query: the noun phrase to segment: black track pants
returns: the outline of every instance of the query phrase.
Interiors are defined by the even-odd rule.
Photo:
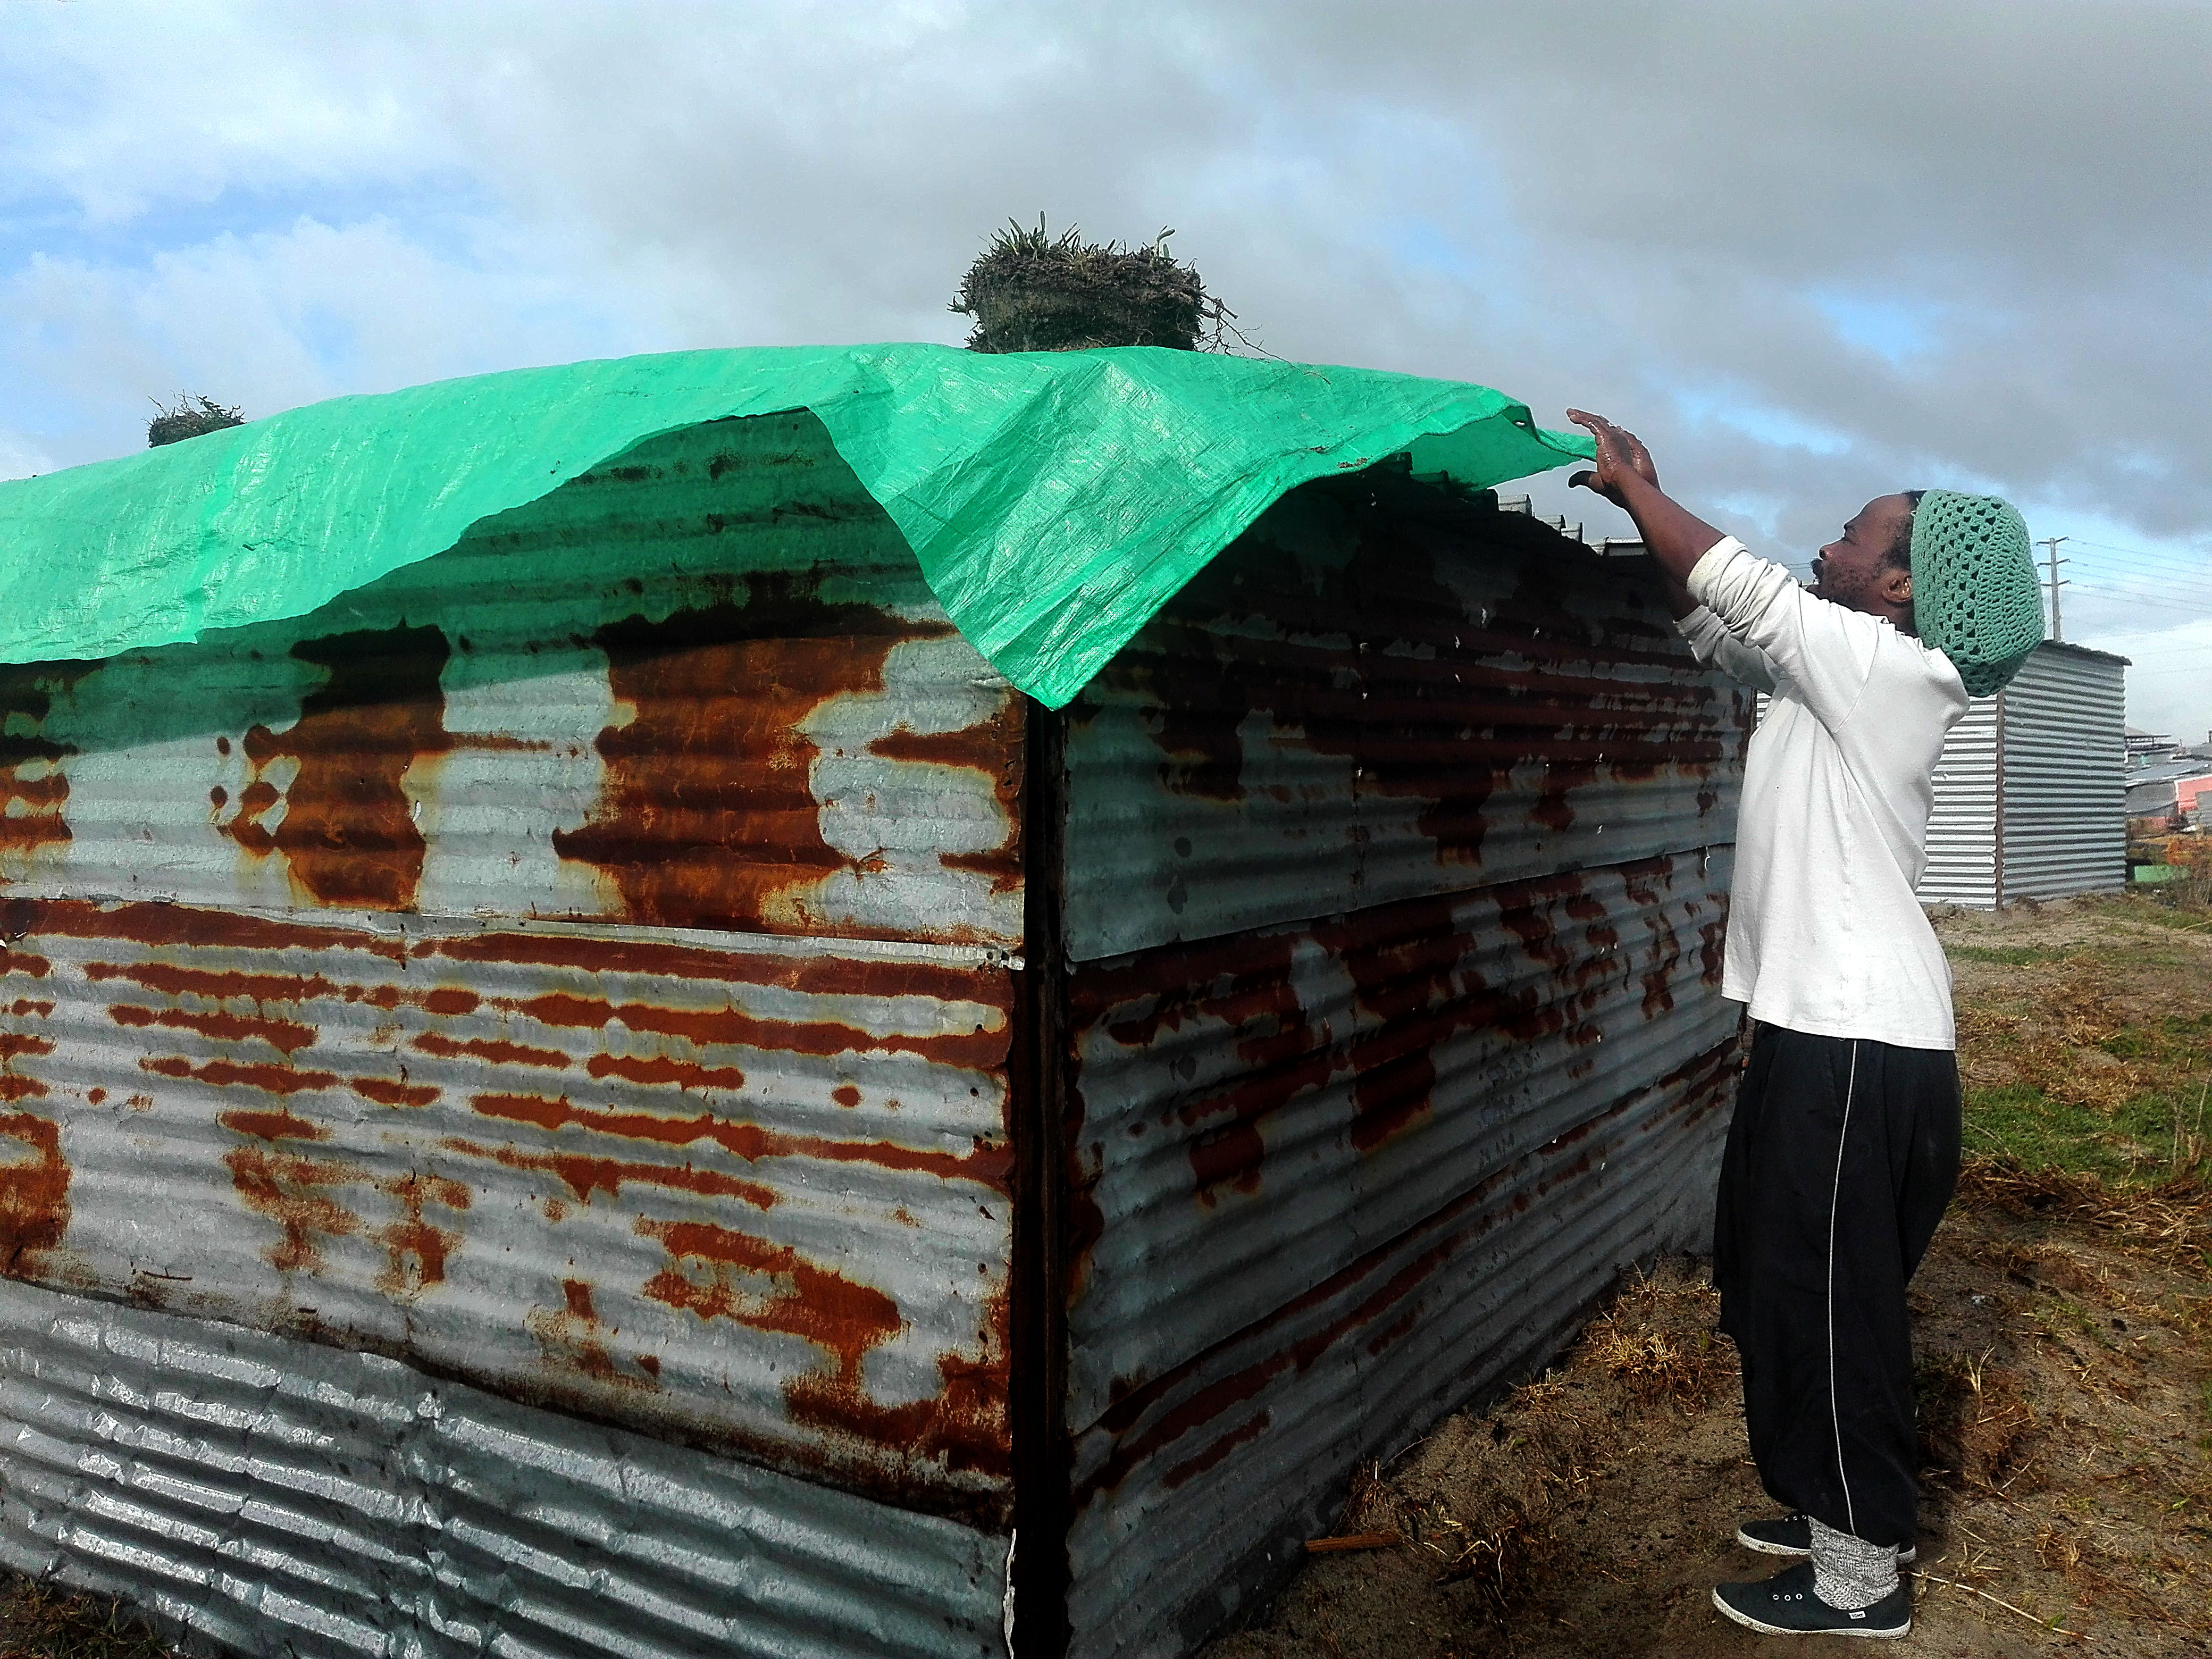
[[[1759,1024],[1726,1144],[1717,1201],[1714,1273],[1722,1299],[1721,1326],[1741,1350],[1748,1439],[1765,1487],[1774,1501],[1868,1541],[1898,1546],[1917,1537],[1917,1435],[1906,1288],[1955,1187],[1961,1147],[1959,1083],[1954,1054],[1808,1035]]]

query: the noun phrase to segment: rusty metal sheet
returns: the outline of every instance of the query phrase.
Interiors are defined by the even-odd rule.
[[[999,1527],[1008,1512],[1009,959],[989,949],[390,916],[331,923],[176,905],[0,897],[0,1267],[48,1285],[397,1357],[495,1392],[727,1451],[896,1503]]]
[[[1730,849],[1723,847],[1372,908],[1310,927],[1277,928],[1085,965],[1073,975],[1070,1023],[1077,1053],[1068,1210],[1075,1230],[1067,1417],[1074,1443],[1073,1650],[1084,1656],[1179,1654],[1279,1577],[1360,1460],[1402,1445],[1454,1405],[1552,1352],[1623,1264],[1703,1240],[1738,1052],[1739,1010],[1717,994]]]
[[[895,526],[856,483],[812,416],[797,414],[698,427],[655,440],[527,506],[479,525],[455,548],[299,618],[105,661],[0,670],[0,892],[167,898],[216,908],[590,917],[650,926],[1018,945],[1022,912],[1017,825],[1023,701],[949,623]]]
[[[1383,474],[1308,487],[1281,503],[1143,632],[1068,711],[1065,936],[1070,969],[1066,1420],[1074,1446],[1072,1620],[1080,1655],[1179,1654],[1288,1570],[1287,1551],[1337,1498],[1356,1461],[1424,1431],[1442,1412],[1551,1350],[1623,1262],[1693,1240],[1707,1216],[1741,1017],[1719,994],[1728,878],[1752,700],[1696,665],[1667,617],[1647,560],[1605,558],[1529,519]]]
[[[1667,617],[1648,560],[1605,558],[1532,520],[1380,474],[1304,489],[1279,502],[1139,635],[1069,708],[1066,943],[1076,961],[1568,869],[1617,863],[1733,837],[1733,790],[1749,724],[1749,696],[1698,666]]]
[[[1637,1085],[1596,1115],[1512,1158],[1407,1231],[1372,1245],[1291,1300],[1121,1397],[1075,1437],[1071,1617],[1078,1659],[1179,1656],[1288,1576],[1299,1556],[1299,1540],[1328,1530],[1352,1472],[1365,1460],[1398,1452],[1449,1409],[1543,1361],[1571,1334],[1622,1267],[1662,1250],[1696,1247],[1706,1241],[1724,1114],[1739,1060],[1734,1041],[1727,1040]]]
[[[488,1652],[557,1658],[982,1659],[1002,1652],[1006,1538],[614,1428],[538,1410],[380,1358],[0,1280],[0,1564],[34,1577],[123,1595],[151,1611],[196,1651],[271,1659],[474,1659]]]
[[[1068,1422],[1079,1428],[1097,1421],[1118,1400],[1295,1299],[1384,1239],[1398,1237],[1537,1148],[1600,1118],[1656,1079],[1732,1040],[1741,1011],[1718,996],[1730,848],[1508,884],[1458,899],[1411,901],[1305,927],[1279,928],[1085,966],[1073,975],[1069,1019],[1077,1058],[1069,1132],[1073,1228]]]

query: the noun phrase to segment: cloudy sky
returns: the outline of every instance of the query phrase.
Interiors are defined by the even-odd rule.
[[[2130,654],[2131,720],[2201,739],[2212,719],[2212,0],[1495,4],[1430,0],[1116,0],[1113,5],[633,1],[629,3],[0,0],[0,477],[76,465],[139,447],[150,399],[190,388],[263,414],[330,396],[529,363],[692,346],[962,337],[945,303],[981,240],[1010,215],[1135,240],[1164,228],[1269,352],[1478,380],[1510,391],[1554,424],[1569,401],[1609,411],[1644,433],[1674,494],[1800,565],[1868,495],[1922,484],[2003,491],[2063,547],[2066,637]],[[1618,532],[1617,515],[1556,479],[1534,486],[1540,507]]]

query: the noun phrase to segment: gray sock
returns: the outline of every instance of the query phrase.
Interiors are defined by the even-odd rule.
[[[1872,1543],[1831,1528],[1808,1516],[1815,1593],[1827,1606],[1845,1612],[1868,1607],[1893,1593],[1899,1581],[1894,1547]]]

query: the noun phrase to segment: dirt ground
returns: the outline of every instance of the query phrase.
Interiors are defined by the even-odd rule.
[[[1970,1164],[1958,1199],[1912,1287],[1925,1465],[1914,1633],[1895,1650],[1976,1658],[2058,1650],[2130,1659],[2212,1652],[2212,1175],[2204,1099],[2212,1085],[2212,916],[2111,900],[1937,920],[1956,972]],[[1336,1535],[1396,1534],[1397,1544],[1317,1555],[1252,1628],[1214,1642],[1203,1659],[1474,1659],[1474,1655],[1726,1656],[1777,1645],[1721,1618],[1708,1600],[1713,1583],[1763,1577],[1781,1565],[1733,1544],[1737,1520],[1771,1511],[1747,1456],[1734,1347],[1712,1330],[1717,1304],[1697,1261],[1664,1261],[1624,1285],[1567,1354],[1486,1415],[1462,1415],[1357,1484]]]

